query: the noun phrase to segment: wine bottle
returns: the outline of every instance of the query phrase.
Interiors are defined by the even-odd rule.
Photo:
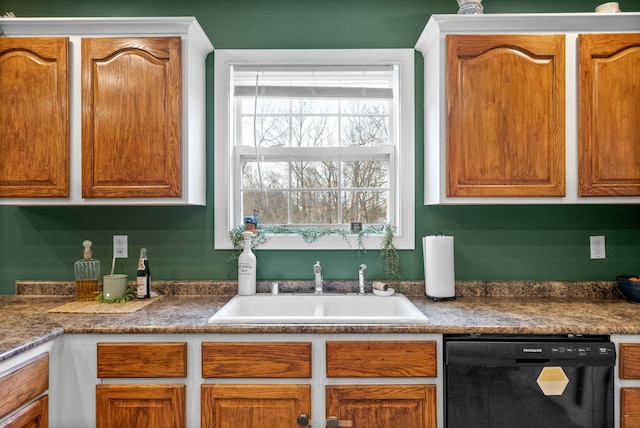
[[[149,265],[146,248],[142,248],[140,254],[137,273],[137,279],[136,298],[143,299],[150,298],[150,287],[151,277]]]

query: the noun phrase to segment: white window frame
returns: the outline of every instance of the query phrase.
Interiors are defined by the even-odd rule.
[[[232,249],[232,243],[228,235],[230,230],[238,225],[237,219],[242,217],[236,213],[237,206],[234,201],[234,194],[237,187],[234,181],[236,167],[233,149],[232,115],[233,101],[231,94],[231,67],[235,65],[308,65],[321,64],[344,65],[399,65],[399,92],[398,96],[399,114],[395,162],[396,177],[390,180],[394,183],[395,199],[395,228],[394,245],[399,249],[415,249],[415,155],[414,72],[414,49],[352,49],[318,50],[250,50],[214,50],[214,249]],[[339,250],[358,249],[357,236],[351,236],[346,242],[341,235],[324,236],[311,244],[306,244],[299,235],[272,235],[259,249],[290,250]],[[383,236],[378,234],[367,236],[363,241],[365,249],[379,249]]]

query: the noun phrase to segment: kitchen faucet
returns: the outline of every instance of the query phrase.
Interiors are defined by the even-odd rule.
[[[319,261],[316,261],[316,262],[313,267],[314,268],[315,282],[315,293],[323,293],[323,285],[322,268]]]
[[[358,275],[359,293],[357,294],[364,295],[365,293],[365,271],[368,267],[364,264],[361,264],[358,271]]]

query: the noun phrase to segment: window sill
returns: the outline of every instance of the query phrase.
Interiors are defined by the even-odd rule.
[[[367,235],[362,238],[362,242],[363,248],[360,248],[358,242],[358,235],[349,235],[346,239],[342,236],[338,235],[326,236],[321,237],[311,243],[305,242],[301,236],[297,234],[275,235],[269,235],[267,242],[259,246],[256,250],[379,250],[383,239],[384,234],[375,234]],[[396,235],[393,242],[397,249],[415,249],[415,244],[413,240]],[[233,247],[230,239],[226,238],[223,242],[219,242],[215,249],[232,249]]]

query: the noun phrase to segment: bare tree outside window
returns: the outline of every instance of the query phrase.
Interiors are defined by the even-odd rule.
[[[390,189],[390,159],[388,155],[373,154],[366,149],[392,145],[389,126],[391,99],[326,97],[312,98],[290,96],[255,98],[247,97],[239,99],[242,125],[240,145],[255,148],[254,153],[246,149],[241,159],[241,197],[243,214],[248,215],[255,209],[260,210],[260,223],[265,224],[325,225],[347,224],[355,220],[375,225],[388,221]],[[342,89],[331,88],[339,95]],[[301,91],[297,86],[290,91]],[[335,147],[342,151],[329,151]],[[357,83],[366,85],[366,81]]]

